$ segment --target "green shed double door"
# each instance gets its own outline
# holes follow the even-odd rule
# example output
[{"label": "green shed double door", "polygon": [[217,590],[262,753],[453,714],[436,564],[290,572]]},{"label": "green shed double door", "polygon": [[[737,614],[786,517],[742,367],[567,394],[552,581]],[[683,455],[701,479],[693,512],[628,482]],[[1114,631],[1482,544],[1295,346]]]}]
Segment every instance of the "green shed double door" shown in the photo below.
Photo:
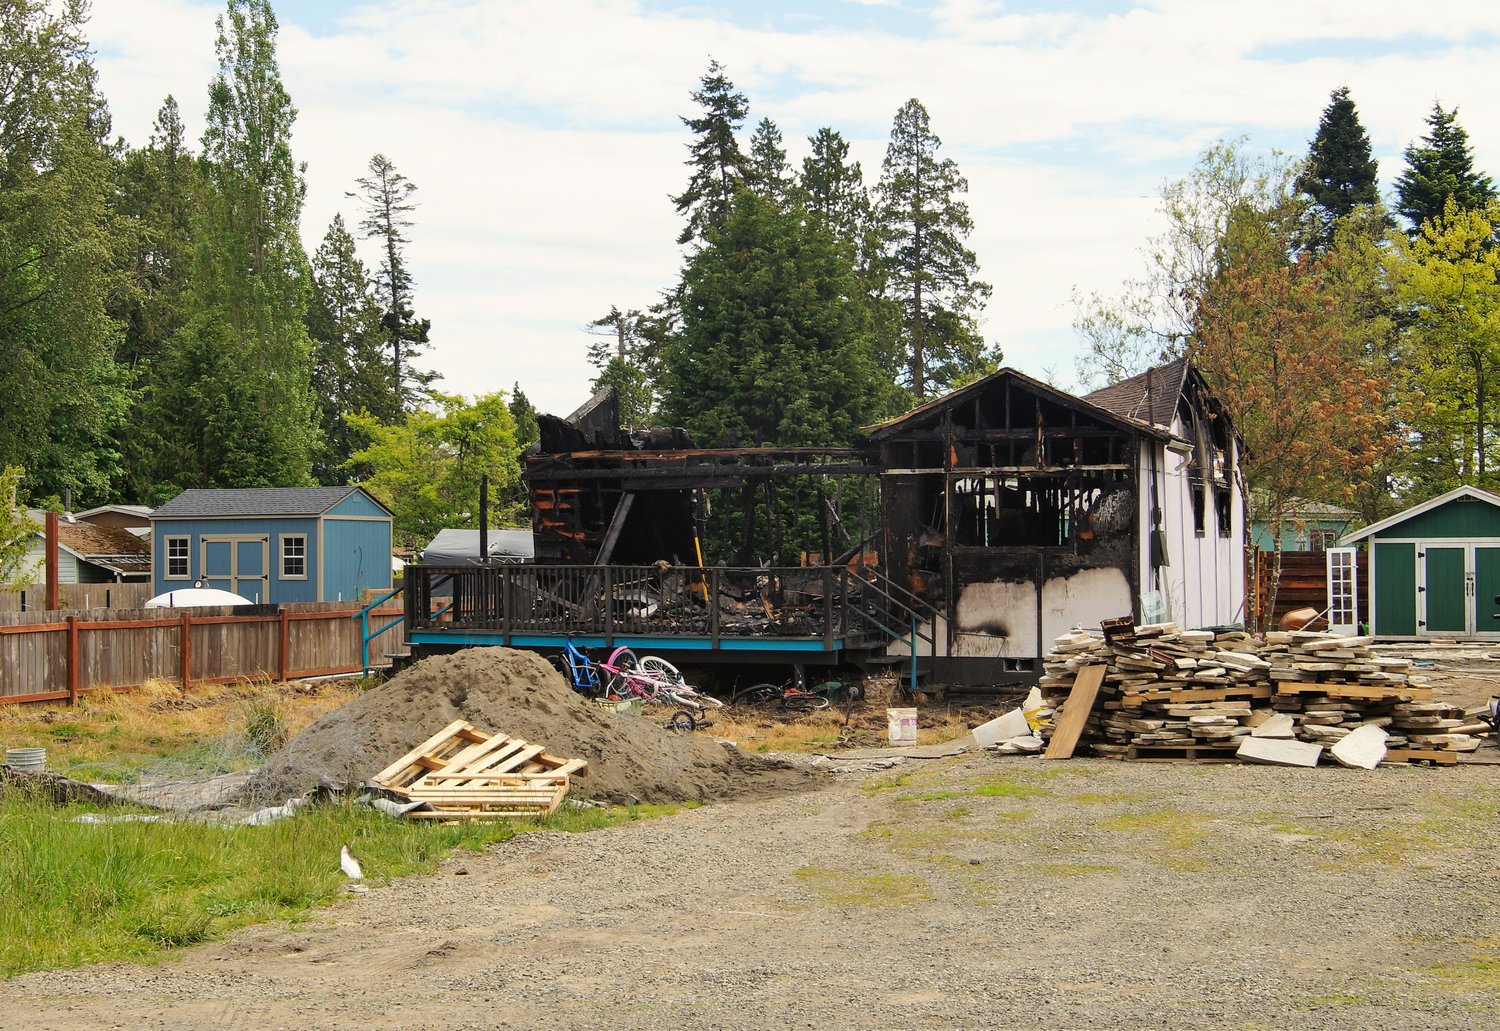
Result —
[{"label": "green shed double door", "polygon": [[1500,634],[1500,545],[1453,542],[1377,542],[1376,633],[1405,636]]}]

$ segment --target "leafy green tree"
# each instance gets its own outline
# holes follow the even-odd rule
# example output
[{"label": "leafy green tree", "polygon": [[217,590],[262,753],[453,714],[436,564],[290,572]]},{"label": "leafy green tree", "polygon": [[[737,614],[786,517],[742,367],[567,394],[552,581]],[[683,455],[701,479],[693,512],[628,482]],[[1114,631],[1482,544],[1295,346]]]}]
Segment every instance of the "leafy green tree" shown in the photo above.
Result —
[{"label": "leafy green tree", "polygon": [[[371,415],[351,415],[349,424],[368,439],[368,445],[355,453],[352,462],[371,471],[361,483],[393,512],[396,541],[409,548],[424,545],[442,528],[474,526],[478,517],[480,480],[487,475],[495,497],[512,498],[520,496],[520,474],[515,424],[502,391],[467,401],[459,396],[433,392],[429,406],[408,413],[404,423],[389,426]],[[523,517],[519,511],[496,507],[492,520],[498,525]]]},{"label": "leafy green tree", "polygon": [[514,385],[508,407],[513,419],[518,447],[522,450],[539,439],[539,428],[536,410],[517,381]]},{"label": "leafy green tree", "polygon": [[683,244],[704,238],[708,230],[722,226],[729,213],[736,193],[745,182],[747,159],[738,144],[736,134],[748,114],[748,104],[745,96],[735,90],[722,65],[713,59],[691,99],[702,108],[699,117],[683,117],[682,122],[694,135],[687,164],[693,171],[685,191],[672,199],[678,213],[688,221],[676,242]]},{"label": "leafy green tree", "polygon": [[596,391],[606,386],[614,387],[623,425],[634,427],[647,426],[656,412],[658,403],[658,383],[663,353],[673,333],[673,308],[664,300],[643,313],[640,309],[621,310],[614,305],[607,314],[588,324],[598,339],[589,347],[589,360],[599,371],[590,387]]},{"label": "leafy green tree", "polygon": [[748,191],[740,194],[723,229],[710,232],[707,245],[690,260],[685,271],[681,334],[669,349],[664,372],[664,411],[670,423],[682,426],[704,446],[815,445],[845,444],[875,410],[879,376],[871,358],[868,317],[858,298],[849,257],[826,231]]},{"label": "leafy green tree", "polygon": [[27,510],[18,504],[18,490],[25,471],[15,466],[4,466],[0,471],[0,590],[13,591],[26,586],[28,569],[25,561],[33,536],[42,529],[28,514]]},{"label": "leafy green tree", "polygon": [[56,496],[69,489],[80,502],[102,501],[118,471],[118,454],[109,440],[125,410],[125,382],[114,366],[115,325],[105,312],[106,300],[118,284],[116,254],[107,207],[112,171],[104,140],[110,126],[103,100],[98,94],[83,28],[88,6],[80,1],[9,0],[0,5],[0,368],[5,368],[6,404],[0,407],[0,465],[25,466],[36,496]]},{"label": "leafy green tree", "polygon": [[348,413],[365,412],[389,424],[402,418],[393,384],[393,370],[386,360],[385,337],[380,321],[381,310],[362,262],[355,253],[355,242],[340,215],[336,215],[312,261],[313,292],[306,319],[314,350],[312,384],[321,435],[314,457],[314,479],[323,484],[347,483],[351,473],[349,461],[358,443],[347,422]]},{"label": "leafy green tree", "polygon": [[434,373],[417,370],[411,360],[429,345],[430,320],[416,318],[411,306],[414,280],[405,260],[404,245],[410,242],[405,232],[414,224],[410,216],[417,206],[411,199],[418,187],[396,170],[392,162],[382,154],[376,153],[369,162],[369,175],[357,180],[364,209],[360,226],[365,238],[378,241],[383,252],[376,291],[383,307],[381,324],[386,334],[392,368],[392,381],[396,394],[395,412],[407,410],[422,396],[436,377]]},{"label": "leafy green tree", "polygon": [[938,159],[941,140],[931,131],[927,110],[914,98],[901,107],[895,118],[878,188],[880,230],[885,249],[890,292],[900,305],[904,381],[918,400],[948,387],[962,374],[985,365],[985,347],[977,326],[977,317],[991,293],[990,285],[978,279],[978,259],[964,242],[973,228],[967,204],[960,199],[969,186],[952,159]]},{"label": "leafy green tree", "polygon": [[776,123],[769,118],[763,118],[752,135],[750,153],[745,175],[746,186],[779,203],[786,201],[794,181],[782,142],[782,134]]},{"label": "leafy green tree", "polygon": [[164,466],[164,458],[172,452],[162,444],[172,431],[154,418],[162,410],[154,402],[161,389],[164,355],[173,336],[182,328],[188,302],[187,293],[194,261],[194,216],[204,201],[202,173],[186,142],[186,133],[175,98],[168,96],[160,109],[147,147],[126,151],[116,166],[116,186],[113,205],[126,279],[113,296],[108,310],[122,325],[115,358],[128,374],[131,392],[129,413],[119,426],[117,438],[122,462],[121,495],[127,499],[153,503],[162,499],[174,470]]},{"label": "leafy green tree", "polygon": [[1243,139],[1215,143],[1202,154],[1189,176],[1162,184],[1159,207],[1166,227],[1144,245],[1145,267],[1140,277],[1128,280],[1117,298],[1074,295],[1075,326],[1085,343],[1076,374],[1085,387],[1099,387],[1139,373],[1153,365],[1185,355],[1198,322],[1200,301],[1222,266],[1232,217],[1246,208],[1261,212],[1263,219],[1275,222],[1274,232],[1293,250],[1305,219],[1304,204],[1293,191],[1294,170],[1278,153],[1262,159],[1246,153]]},{"label": "leafy green tree", "polygon": [[1500,250],[1490,244],[1500,220],[1500,204],[1492,203],[1484,209],[1465,208],[1451,196],[1441,217],[1423,222],[1421,232],[1409,242],[1399,239],[1390,259],[1390,272],[1407,343],[1401,366],[1406,386],[1414,398],[1410,422],[1414,459],[1409,471],[1408,500],[1421,500],[1463,483],[1492,488],[1500,484],[1497,474],[1496,406],[1500,389]]},{"label": "leafy green tree", "polygon": [[1396,182],[1397,210],[1410,223],[1410,233],[1414,239],[1421,234],[1424,223],[1445,215],[1446,204],[1450,199],[1462,210],[1481,210],[1497,197],[1492,178],[1475,170],[1472,150],[1467,133],[1457,122],[1457,108],[1445,112],[1439,103],[1435,103],[1427,121],[1429,130],[1420,143],[1409,145],[1403,154],[1408,166]]},{"label": "leafy green tree", "polygon": [[795,193],[796,199],[805,209],[809,217],[838,239],[860,246],[865,233],[871,228],[872,209],[859,161],[849,161],[849,143],[836,131],[825,126],[809,137],[810,153],[803,159]]},{"label": "leafy green tree", "polygon": [[282,84],[276,59],[277,22],[267,0],[228,0],[226,12],[216,20],[219,70],[211,84],[203,145],[206,198],[198,229],[186,321],[171,343],[157,400],[177,486],[283,486],[309,483],[315,423],[310,386],[312,358],[306,323],[311,277],[297,230],[305,192],[302,167],[291,157],[290,138],[296,112]]},{"label": "leafy green tree", "polygon": [[1378,204],[1380,199],[1377,180],[1378,166],[1372,155],[1371,144],[1346,86],[1334,90],[1324,111],[1305,166],[1296,181],[1296,189],[1310,197],[1313,244],[1321,252],[1332,245],[1336,220],[1351,214],[1357,206]]}]

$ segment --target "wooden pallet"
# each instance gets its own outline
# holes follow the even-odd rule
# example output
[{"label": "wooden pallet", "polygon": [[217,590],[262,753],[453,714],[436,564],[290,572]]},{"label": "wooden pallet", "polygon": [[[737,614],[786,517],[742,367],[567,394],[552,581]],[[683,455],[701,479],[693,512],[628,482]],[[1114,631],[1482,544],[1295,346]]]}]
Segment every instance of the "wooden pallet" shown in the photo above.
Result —
[{"label": "wooden pallet", "polygon": [[1433,689],[1400,685],[1369,685],[1353,683],[1280,681],[1276,685],[1276,692],[1282,695],[1321,694],[1333,699],[1364,700],[1378,702],[1397,702],[1407,700],[1431,700]]},{"label": "wooden pallet", "polygon": [[1126,707],[1136,707],[1149,703],[1172,703],[1224,701],[1269,698],[1272,692],[1269,683],[1227,686],[1222,688],[1193,688],[1177,689],[1167,688],[1128,692],[1122,695],[1120,704]]},{"label": "wooden pallet", "polygon": [[489,735],[458,719],[370,778],[373,782],[410,801],[427,803],[428,809],[410,811],[407,816],[418,819],[485,819],[546,815],[556,811],[568,794],[572,775],[587,775],[587,761],[580,759],[566,759],[548,754],[543,746],[499,734]]},{"label": "wooden pallet", "polygon": [[1399,763],[1428,762],[1438,765],[1456,765],[1459,761],[1460,752],[1436,749],[1411,749],[1389,749],[1381,763]]},{"label": "wooden pallet", "polygon": [[1238,761],[1236,754],[1238,746],[1208,745],[1168,746],[1131,745],[1124,757],[1125,761],[1142,762],[1212,763],[1232,763]]}]

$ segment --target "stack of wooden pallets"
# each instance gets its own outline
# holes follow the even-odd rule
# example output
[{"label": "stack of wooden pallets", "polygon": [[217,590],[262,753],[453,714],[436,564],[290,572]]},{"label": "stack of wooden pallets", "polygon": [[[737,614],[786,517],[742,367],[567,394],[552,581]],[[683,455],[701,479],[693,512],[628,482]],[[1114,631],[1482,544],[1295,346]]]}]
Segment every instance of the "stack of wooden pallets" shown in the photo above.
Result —
[{"label": "stack of wooden pallets", "polygon": [[375,784],[409,801],[426,803],[425,807],[408,812],[409,818],[442,820],[487,819],[546,815],[556,811],[568,794],[571,777],[588,773],[585,759],[564,759],[547,753],[544,746],[500,734],[488,735],[465,721],[458,719],[371,778]]},{"label": "stack of wooden pallets", "polygon": [[[1270,633],[1263,643],[1238,630],[1184,630],[1173,623],[1131,628],[1106,624],[1103,635],[1078,630],[1058,637],[1038,685],[1061,713],[1052,734],[1067,726],[1075,737],[1063,746],[1070,755],[1074,743],[1086,742],[1098,756],[1139,761],[1237,761],[1240,744],[1274,714],[1289,718],[1287,737],[1330,748],[1359,727],[1370,723],[1388,731],[1386,761],[1455,762],[1458,753],[1478,748],[1477,729],[1462,711],[1431,701],[1432,694],[1405,659],[1383,657],[1371,649],[1371,639],[1343,637],[1328,633]],[[1099,682],[1077,697],[1083,671],[1092,667]]]}]

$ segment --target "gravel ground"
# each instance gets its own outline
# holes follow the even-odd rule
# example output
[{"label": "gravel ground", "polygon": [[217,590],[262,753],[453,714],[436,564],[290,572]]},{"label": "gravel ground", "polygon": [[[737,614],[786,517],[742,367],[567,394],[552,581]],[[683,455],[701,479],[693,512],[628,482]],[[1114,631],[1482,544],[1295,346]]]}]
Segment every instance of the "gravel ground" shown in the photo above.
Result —
[{"label": "gravel ground", "polygon": [[718,804],[598,833],[538,833],[349,899],[301,924],[257,927],[151,967],[117,964],[24,976],[5,984],[0,1027],[609,1028],[1347,1028],[1386,1026],[1465,1030],[1500,1024],[1499,767],[1282,770],[1268,767],[1059,762],[971,754],[874,772],[834,774],[820,790]]}]

